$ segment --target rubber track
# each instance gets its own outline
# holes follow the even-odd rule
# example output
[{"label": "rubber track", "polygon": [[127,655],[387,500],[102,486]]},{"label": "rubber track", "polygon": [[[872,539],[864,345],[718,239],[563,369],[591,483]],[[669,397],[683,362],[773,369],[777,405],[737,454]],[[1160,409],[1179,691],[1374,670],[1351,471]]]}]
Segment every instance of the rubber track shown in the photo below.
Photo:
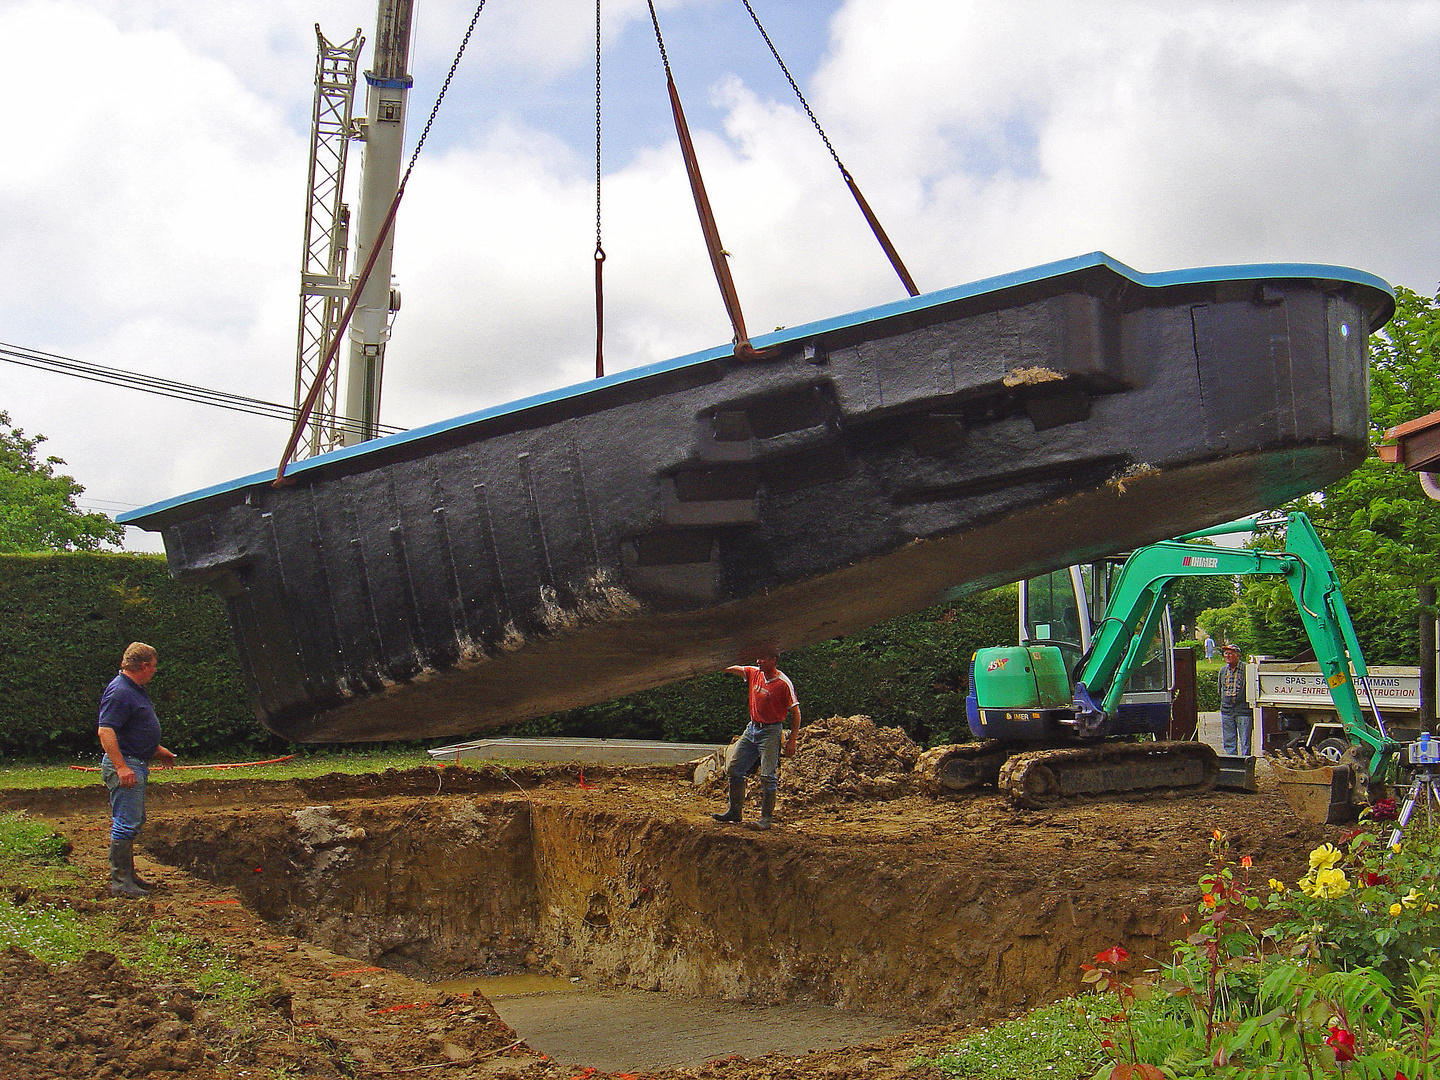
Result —
[{"label": "rubber track", "polygon": [[[1038,809],[1055,805],[1070,798],[1159,791],[1189,795],[1202,794],[1213,789],[1220,771],[1216,752],[1206,744],[1195,742],[1115,742],[1096,746],[1033,751],[1012,756],[1001,769],[998,786],[1016,807]],[[1200,779],[1192,783],[1173,784],[1163,774],[1172,766],[1199,766]],[[1115,771],[1131,772],[1130,782],[1115,783]]]},{"label": "rubber track", "polygon": [[914,773],[917,780],[932,792],[951,791],[966,791],[982,786],[995,785],[1007,753],[1006,744],[992,739],[966,743],[943,745],[924,751],[916,762]]}]

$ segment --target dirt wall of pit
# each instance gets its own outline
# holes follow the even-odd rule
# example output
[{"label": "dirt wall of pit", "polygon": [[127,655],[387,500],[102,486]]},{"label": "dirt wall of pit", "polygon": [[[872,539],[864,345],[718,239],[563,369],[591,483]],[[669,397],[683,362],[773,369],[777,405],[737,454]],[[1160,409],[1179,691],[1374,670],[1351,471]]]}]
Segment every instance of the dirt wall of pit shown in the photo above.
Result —
[{"label": "dirt wall of pit", "polygon": [[1181,908],[1152,901],[1144,889],[1074,895],[1051,879],[947,856],[897,860],[884,843],[843,845],[778,830],[762,833],[569,805],[534,804],[518,794],[227,809],[225,814],[176,815],[146,843],[150,855],[238,888],[249,906],[286,931],[344,954],[424,978],[548,965],[595,981],[754,1003],[804,1001],[924,1019],[992,1015],[1047,1001],[1078,987],[1078,967],[1096,951],[1117,942],[1142,955],[1161,955],[1179,933]]}]

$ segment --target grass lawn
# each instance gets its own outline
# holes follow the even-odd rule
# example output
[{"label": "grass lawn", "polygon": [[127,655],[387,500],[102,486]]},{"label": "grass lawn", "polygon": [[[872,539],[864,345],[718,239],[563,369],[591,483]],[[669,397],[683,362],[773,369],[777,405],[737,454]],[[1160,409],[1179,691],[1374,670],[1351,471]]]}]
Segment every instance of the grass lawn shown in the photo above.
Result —
[{"label": "grass lawn", "polygon": [[[283,763],[239,768],[200,768],[154,769],[150,774],[149,783],[171,783],[213,778],[278,780],[318,776],[333,772],[360,773],[376,772],[391,768],[405,769],[429,764],[431,759],[424,749],[402,750],[351,749],[304,752]],[[56,764],[17,763],[0,765],[0,789],[24,789],[86,786],[100,782],[99,773],[77,770],[67,762]],[[246,755],[226,759],[236,761],[251,760]],[[98,749],[96,759],[82,763],[91,766],[98,763]],[[181,757],[180,765],[194,764]]]}]

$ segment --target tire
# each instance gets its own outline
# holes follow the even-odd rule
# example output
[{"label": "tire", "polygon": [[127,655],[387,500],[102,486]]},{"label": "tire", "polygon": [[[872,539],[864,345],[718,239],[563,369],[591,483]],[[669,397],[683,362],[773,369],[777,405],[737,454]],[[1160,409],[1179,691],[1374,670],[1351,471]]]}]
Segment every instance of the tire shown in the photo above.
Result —
[{"label": "tire", "polygon": [[1344,755],[1350,748],[1350,744],[1347,740],[1336,737],[1330,737],[1322,740],[1311,748],[1315,753],[1333,764],[1340,764]]}]

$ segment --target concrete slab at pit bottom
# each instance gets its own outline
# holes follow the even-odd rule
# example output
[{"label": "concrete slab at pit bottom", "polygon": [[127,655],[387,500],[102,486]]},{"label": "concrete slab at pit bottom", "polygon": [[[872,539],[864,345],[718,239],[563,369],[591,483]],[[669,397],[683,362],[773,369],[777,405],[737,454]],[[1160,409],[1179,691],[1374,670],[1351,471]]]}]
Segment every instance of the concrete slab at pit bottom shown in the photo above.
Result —
[{"label": "concrete slab at pit bottom", "polygon": [[637,740],[615,740],[584,738],[495,738],[478,740],[432,749],[428,752],[436,763],[481,760],[509,760],[618,765],[677,764],[698,761],[726,748],[717,744],[695,744]]}]

